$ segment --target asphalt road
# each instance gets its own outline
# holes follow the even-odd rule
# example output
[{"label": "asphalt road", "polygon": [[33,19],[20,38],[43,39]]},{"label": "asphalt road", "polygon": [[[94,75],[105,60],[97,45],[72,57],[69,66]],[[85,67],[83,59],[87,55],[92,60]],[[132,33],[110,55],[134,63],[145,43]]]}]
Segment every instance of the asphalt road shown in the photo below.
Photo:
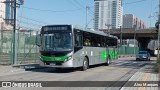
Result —
[{"label": "asphalt road", "polygon": [[[80,87],[74,87],[74,84],[80,84],[78,83],[73,81],[128,81],[138,70],[146,65],[155,65],[156,61],[155,60],[156,58],[151,57],[151,61],[135,61],[135,58],[131,57],[133,58],[130,58],[114,60],[111,65],[107,66],[101,65],[92,66],[86,71],[81,71],[79,68],[75,69],[69,69],[57,70],[53,68],[44,68],[34,69],[30,69],[23,71],[19,71],[9,74],[0,75],[0,81],[68,81],[72,81],[73,84],[73,87],[55,87],[29,88],[0,88],[0,90],[45,90],[43,89],[48,90],[118,90],[122,88],[120,87]],[[85,84],[87,82],[82,82],[81,84]],[[96,85],[96,83],[98,84],[100,82],[94,82]],[[52,83],[55,84],[55,82]],[[70,82],[66,82],[68,83]],[[50,84],[52,84],[51,82]]]}]

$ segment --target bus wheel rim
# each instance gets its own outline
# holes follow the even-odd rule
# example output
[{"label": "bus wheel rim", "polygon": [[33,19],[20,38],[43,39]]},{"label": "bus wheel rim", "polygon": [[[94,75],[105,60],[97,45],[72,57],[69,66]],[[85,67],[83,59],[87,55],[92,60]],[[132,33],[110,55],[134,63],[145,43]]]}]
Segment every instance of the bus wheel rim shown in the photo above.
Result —
[{"label": "bus wheel rim", "polygon": [[84,67],[86,70],[87,66],[87,61],[85,59],[84,63]]},{"label": "bus wheel rim", "polygon": [[110,62],[110,59],[108,57],[107,64],[111,63]]}]

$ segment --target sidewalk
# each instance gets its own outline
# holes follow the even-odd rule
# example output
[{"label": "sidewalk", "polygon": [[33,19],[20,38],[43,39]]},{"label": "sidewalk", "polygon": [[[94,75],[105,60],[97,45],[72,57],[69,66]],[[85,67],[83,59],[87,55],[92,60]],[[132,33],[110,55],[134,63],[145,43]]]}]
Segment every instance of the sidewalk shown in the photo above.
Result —
[{"label": "sidewalk", "polygon": [[[155,86],[159,84],[157,84],[159,80],[159,75],[160,74],[156,73],[155,74],[154,67],[155,66],[147,65],[145,66],[139,70],[127,81],[130,81],[124,85],[125,86],[120,89],[121,90],[159,90],[157,86]],[[126,87],[130,84],[128,83],[133,81],[135,81],[134,86],[135,87]],[[151,83],[153,84],[150,84],[150,81],[156,81]],[[148,85],[148,87],[146,86],[144,85]]]},{"label": "sidewalk", "polygon": [[9,75],[11,75],[19,73],[23,73],[28,69],[36,69],[41,67],[37,64],[27,64],[25,65],[0,65],[0,76]]}]

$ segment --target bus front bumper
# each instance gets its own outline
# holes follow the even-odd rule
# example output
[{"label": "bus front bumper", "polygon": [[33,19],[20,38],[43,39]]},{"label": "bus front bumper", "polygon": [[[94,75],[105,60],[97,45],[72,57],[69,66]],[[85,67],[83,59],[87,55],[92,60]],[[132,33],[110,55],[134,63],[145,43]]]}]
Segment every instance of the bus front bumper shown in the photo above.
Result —
[{"label": "bus front bumper", "polygon": [[64,68],[70,68],[74,67],[73,64],[73,60],[69,60],[65,62],[45,62],[40,60],[39,62],[40,66],[47,67],[51,67]]}]

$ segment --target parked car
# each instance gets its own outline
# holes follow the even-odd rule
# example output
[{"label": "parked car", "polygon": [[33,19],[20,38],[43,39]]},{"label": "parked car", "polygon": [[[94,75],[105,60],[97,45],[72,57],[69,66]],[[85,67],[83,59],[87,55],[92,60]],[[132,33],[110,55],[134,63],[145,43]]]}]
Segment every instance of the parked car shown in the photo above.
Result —
[{"label": "parked car", "polygon": [[137,55],[136,54],[136,58],[137,62],[139,60],[150,60],[150,55],[148,51],[139,51]]}]

